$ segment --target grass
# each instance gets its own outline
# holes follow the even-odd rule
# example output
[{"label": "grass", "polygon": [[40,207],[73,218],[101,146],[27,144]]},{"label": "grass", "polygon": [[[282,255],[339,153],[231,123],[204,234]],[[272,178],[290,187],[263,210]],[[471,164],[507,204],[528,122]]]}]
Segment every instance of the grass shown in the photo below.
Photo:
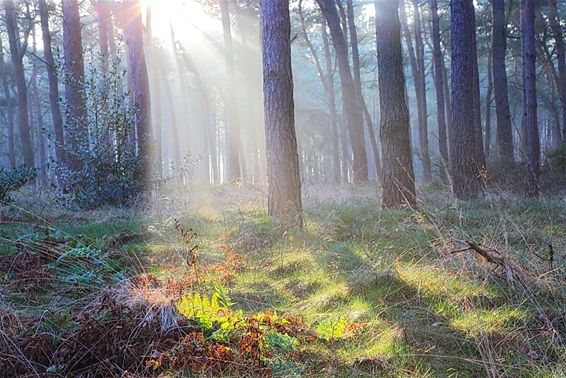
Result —
[{"label": "grass", "polygon": [[[245,313],[272,310],[279,314],[302,317],[312,327],[345,319],[347,326],[340,338],[328,341],[319,340],[295,346],[302,357],[299,361],[273,360],[273,375],[346,376],[397,376],[466,377],[489,376],[559,377],[564,371],[564,345],[551,335],[541,318],[542,312],[564,337],[565,303],[564,271],[566,255],[556,253],[553,271],[545,259],[550,243],[556,251],[566,251],[566,202],[561,198],[533,201],[491,196],[468,203],[457,203],[448,197],[433,193],[415,209],[382,211],[372,190],[342,188],[333,199],[325,193],[309,192],[305,202],[305,228],[281,236],[263,208],[264,199],[256,192],[240,188],[215,187],[196,192],[184,211],[159,206],[136,214],[120,211],[114,214],[84,213],[63,220],[60,213],[50,221],[48,212],[41,215],[52,228],[101,246],[108,237],[125,231],[151,234],[149,238],[124,245],[121,251],[135,255],[143,270],[165,279],[176,279],[188,274],[173,228],[174,216],[197,232],[200,265],[223,261],[224,248],[229,248],[247,258],[248,266],[225,283],[230,296]],[[509,282],[471,252],[452,254],[466,240],[472,240],[494,248],[515,260],[537,280],[526,288],[524,283]],[[5,222],[0,227],[0,235],[5,245],[34,231],[36,227],[32,217],[26,214],[24,222]],[[220,275],[212,274],[206,278],[212,282],[220,281]],[[12,302],[17,311],[25,311],[24,307]],[[22,215],[12,209],[16,218]]]}]

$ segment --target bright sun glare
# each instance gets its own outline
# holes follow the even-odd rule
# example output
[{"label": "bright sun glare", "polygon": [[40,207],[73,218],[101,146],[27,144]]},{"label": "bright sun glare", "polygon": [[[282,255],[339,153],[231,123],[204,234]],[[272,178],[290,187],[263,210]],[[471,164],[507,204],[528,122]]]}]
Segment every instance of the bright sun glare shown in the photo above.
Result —
[{"label": "bright sun glare", "polygon": [[171,33],[172,28],[176,39],[182,41],[198,37],[199,34],[208,33],[212,30],[218,27],[212,19],[207,15],[199,2],[192,0],[187,1],[181,0],[143,0],[143,9],[145,10],[151,7],[152,11],[152,29],[154,37],[164,40],[170,39]]}]

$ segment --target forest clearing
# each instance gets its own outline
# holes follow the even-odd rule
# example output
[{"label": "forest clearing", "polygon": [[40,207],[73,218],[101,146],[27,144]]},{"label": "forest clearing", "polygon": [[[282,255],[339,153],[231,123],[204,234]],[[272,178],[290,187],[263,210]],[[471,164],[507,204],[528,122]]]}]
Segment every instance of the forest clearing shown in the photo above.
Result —
[{"label": "forest clearing", "polygon": [[2,0],[0,7],[0,377],[474,377],[566,378],[566,2],[557,0]]}]

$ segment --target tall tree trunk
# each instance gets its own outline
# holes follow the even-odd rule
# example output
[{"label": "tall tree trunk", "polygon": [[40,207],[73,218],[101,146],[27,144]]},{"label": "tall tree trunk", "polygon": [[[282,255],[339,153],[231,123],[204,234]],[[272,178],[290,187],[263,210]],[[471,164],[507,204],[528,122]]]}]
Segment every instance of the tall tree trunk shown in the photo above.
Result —
[{"label": "tall tree trunk", "polygon": [[446,184],[448,183],[448,164],[449,160],[448,153],[447,130],[446,117],[446,102],[445,97],[450,95],[444,91],[445,84],[444,71],[445,69],[441,46],[438,7],[437,0],[430,0],[432,28],[433,56],[434,70],[435,74],[434,79],[437,107],[438,135],[439,141],[440,163],[440,173],[442,181]]},{"label": "tall tree trunk", "polygon": [[68,114],[66,122],[67,126],[67,144],[71,146],[71,151],[67,150],[68,154],[67,159],[72,170],[78,170],[82,168],[81,154],[86,146],[88,139],[88,131],[86,103],[84,89],[84,66],[82,40],[81,32],[82,30],[77,0],[62,0],[63,16],[64,59],[65,73],[65,97]]},{"label": "tall tree trunk", "polygon": [[370,116],[363,94],[361,79],[360,58],[358,44],[358,39],[355,21],[354,9],[352,0],[347,0],[347,11],[348,27],[350,34],[354,80],[356,100],[358,102],[358,106],[361,107],[363,115],[365,119],[371,144],[376,174],[378,181],[381,179],[381,161],[372,119]]},{"label": "tall tree trunk", "polygon": [[290,38],[291,28],[288,1],[261,0],[261,19],[262,41],[265,120],[267,149],[268,173],[268,210],[270,215],[278,217],[285,228],[303,225],[300,175],[294,119],[293,81],[291,63],[291,42]]},{"label": "tall tree trunk", "polygon": [[224,43],[224,50],[227,74],[227,83],[225,96],[227,115],[226,139],[227,145],[227,174],[229,182],[241,179],[240,154],[241,146],[239,124],[239,116],[236,101],[236,97],[235,93],[236,89],[235,80],[234,53],[232,45],[229,4],[229,0],[220,0],[220,5],[223,29]]},{"label": "tall tree trunk", "polygon": [[133,100],[131,105],[134,109],[134,125],[137,138],[137,151],[142,160],[142,179],[144,184],[149,184],[151,176],[151,104],[148,74],[145,58],[143,38],[144,26],[142,22],[142,4],[141,0],[123,2],[118,16],[119,22],[123,29],[128,52],[127,56],[128,66],[128,71],[130,82],[130,98]]},{"label": "tall tree trunk", "polygon": [[[105,77],[108,73],[109,69],[110,47],[110,39],[112,35],[112,15],[109,7],[104,4],[99,0],[94,7],[97,17],[97,21],[99,36],[99,45],[102,61],[102,65],[101,74]],[[148,14],[148,22],[152,19]],[[151,13],[150,8],[148,6],[149,13]],[[150,24],[148,28],[152,28]]]},{"label": "tall tree trunk", "polygon": [[[208,142],[210,154],[212,175],[211,178],[213,183],[220,183],[220,170],[218,158],[217,128],[217,114],[218,112],[216,102],[212,96],[208,99],[211,109],[210,119],[209,126],[210,128],[208,134]],[[255,156],[258,161],[258,170],[259,168],[259,156]],[[259,177],[259,171],[258,174],[256,177]],[[209,92],[209,96],[211,95]]]},{"label": "tall tree trunk", "polygon": [[450,87],[450,82],[446,66],[443,58],[442,71],[445,97],[446,109],[446,114],[447,136],[447,140],[449,141],[451,140],[452,122],[452,107]]},{"label": "tall tree trunk", "polygon": [[342,88],[342,95],[344,111],[353,153],[353,162],[354,182],[359,183],[367,182],[368,178],[367,155],[364,139],[362,110],[356,100],[355,91],[355,87],[350,68],[348,57],[348,50],[345,38],[345,34],[340,25],[340,19],[337,12],[335,0],[317,0],[317,1],[328,23],[331,35],[337,55],[337,60]]},{"label": "tall tree trunk", "polygon": [[557,9],[557,0],[549,0],[549,21],[555,41],[555,45],[556,57],[558,64],[559,84],[558,82],[562,115],[562,136],[558,135],[559,141],[566,142],[566,60],[565,45]]},{"label": "tall tree trunk", "polygon": [[491,48],[488,53],[487,81],[488,85],[486,94],[485,117],[485,140],[484,144],[486,160],[487,158],[489,161],[491,150],[491,128],[491,117],[492,97],[493,87],[492,64],[492,53]]},{"label": "tall tree trunk", "polygon": [[536,65],[535,24],[535,7],[534,0],[521,0],[521,24],[522,46],[523,72],[523,98],[526,152],[527,158],[527,195],[530,197],[538,197],[540,189],[539,185],[540,165],[540,143],[537,116]]},{"label": "tall tree trunk", "polygon": [[333,179],[335,184],[340,184],[341,177],[340,172],[340,163],[337,126],[336,106],[336,102],[334,90],[334,74],[327,31],[327,24],[325,20],[321,22],[324,58],[324,69],[321,63],[316,49],[308,35],[302,4],[302,0],[300,0],[298,7],[301,26],[303,37],[315,62],[319,77],[322,83],[324,89],[328,107],[329,121],[329,129],[331,138],[332,152],[332,162]]},{"label": "tall tree trunk", "polygon": [[[36,161],[39,169],[38,184],[42,186],[47,186],[47,160],[44,139],[45,139],[41,98],[39,91],[38,80],[38,76],[40,76],[38,61],[35,57],[32,61],[32,72],[30,80],[30,91],[31,89],[30,99],[33,99],[30,108],[30,118],[33,124],[33,113],[35,113],[35,124],[37,132],[36,144],[37,148]],[[35,27],[31,30],[32,46],[32,54],[37,57],[37,44]],[[29,8],[27,8],[27,14],[29,17]]]},{"label": "tall tree trunk", "polygon": [[474,27],[474,31],[472,34],[472,43],[473,47],[472,52],[473,78],[472,84],[473,86],[473,106],[474,114],[475,136],[474,144],[478,147],[474,150],[476,161],[480,167],[482,174],[485,176],[486,163],[483,142],[483,132],[482,117],[481,104],[480,89],[479,72],[477,52],[476,18],[475,9],[474,8],[469,21]]},{"label": "tall tree trunk", "polygon": [[424,55],[424,45],[422,39],[422,34],[421,17],[418,0],[412,0],[414,12],[414,26],[415,44],[418,78],[418,86],[417,95],[420,99],[418,108],[419,116],[419,137],[422,157],[423,161],[424,177],[425,184],[432,181],[432,169],[429,146],[428,125],[428,118],[426,92],[426,77]]},{"label": "tall tree trunk", "polygon": [[497,143],[500,157],[503,161],[510,162],[514,162],[513,140],[511,118],[509,103],[506,63],[506,51],[507,41],[505,9],[505,0],[492,0],[492,7],[493,18],[492,27],[492,52],[493,56],[492,71],[494,86],[496,114],[497,123],[496,128]]},{"label": "tall tree trunk", "polygon": [[[109,6],[103,2],[105,0],[97,0],[94,7],[97,17],[97,23],[99,36],[98,40],[101,58],[101,77],[106,78],[109,73],[110,61],[111,55],[114,56],[115,52],[112,17],[112,13]],[[110,85],[107,80],[103,79],[99,84],[102,90],[102,97],[107,99]],[[112,131],[107,128],[104,131],[104,138],[111,147],[114,143],[114,139]],[[148,6],[148,22],[151,18],[151,6]],[[104,107],[107,111],[109,107],[109,101],[105,102]],[[122,93],[121,87],[118,93]],[[151,28],[150,24],[147,28]]]},{"label": "tall tree trunk", "polygon": [[327,24],[324,20],[322,27],[322,34],[324,54],[326,74],[327,88],[326,92],[329,111],[329,123],[332,147],[333,179],[335,184],[340,184],[342,180],[340,166],[340,152],[338,132],[338,126],[336,110],[336,102],[334,80],[334,69],[333,69],[327,30]]},{"label": "tall tree trunk", "polygon": [[9,40],[11,58],[12,62],[18,95],[18,117],[20,140],[22,147],[24,162],[25,166],[29,168],[34,167],[34,154],[31,139],[29,115],[27,85],[24,71],[23,58],[26,50],[28,33],[24,36],[24,45],[21,44],[15,6],[13,0],[4,0],[6,19],[6,24]]},{"label": "tall tree trunk", "polygon": [[[178,45],[176,39],[172,22],[170,21],[169,26],[170,32],[171,52],[173,59],[174,70],[177,80],[177,85],[182,96],[180,100],[181,102],[180,116],[177,129],[173,130],[174,135],[179,135],[179,130],[185,130],[188,135],[188,139],[189,143],[187,143],[189,152],[192,156],[193,152],[192,145],[192,129],[190,123],[190,114],[189,110],[191,104],[188,103],[188,98],[189,88],[184,70],[187,61],[182,61],[181,56],[180,58],[181,53]],[[183,156],[181,152],[181,148],[179,145],[179,160],[174,160],[174,168],[178,170],[180,169],[183,162]],[[179,140],[174,143],[179,144]]]},{"label": "tall tree trunk", "polygon": [[[432,181],[432,169],[430,157],[428,135],[428,127],[426,97],[426,85],[424,67],[424,47],[421,36],[421,31],[420,13],[417,0],[413,0],[414,15],[413,26],[413,34],[409,28],[405,11],[404,2],[401,2],[400,13],[403,30],[409,54],[414,84],[417,103],[418,126],[419,134],[420,155],[423,167],[424,181],[426,183]],[[415,49],[413,48],[412,35],[415,34]]]},{"label": "tall tree trunk", "polygon": [[65,161],[64,134],[63,121],[59,101],[59,95],[58,80],[55,63],[52,51],[51,35],[49,29],[49,18],[46,0],[38,0],[38,4],[42,33],[44,57],[47,68],[49,84],[49,98],[52,121],[55,138],[55,153],[56,161],[61,164]]},{"label": "tall tree trunk", "polygon": [[482,162],[478,160],[478,148],[483,155],[482,144],[478,143],[477,136],[476,113],[475,106],[470,106],[470,100],[475,97],[474,77],[476,73],[473,62],[475,55],[475,24],[469,21],[474,19],[474,7],[473,0],[453,0],[451,4],[452,69],[452,128],[450,144],[450,156],[453,190],[457,198],[466,200],[477,196],[482,191],[482,182],[480,176],[483,167]]},{"label": "tall tree trunk", "polygon": [[376,15],[377,56],[379,75],[379,85],[381,116],[381,137],[383,153],[382,207],[387,208],[416,205],[416,196],[410,137],[410,128],[409,115],[405,98],[405,80],[403,72],[403,62],[401,42],[401,25],[399,19],[399,0],[375,0]]},{"label": "tall tree trunk", "polygon": [[160,70],[161,79],[164,86],[165,97],[168,108],[168,113],[169,113],[171,129],[172,145],[173,145],[172,152],[172,164],[175,169],[180,166],[182,157],[181,158],[180,140],[178,128],[177,115],[174,99],[169,81],[169,79],[163,70]]},{"label": "tall tree trunk", "polygon": [[206,162],[207,166],[208,182],[216,183],[217,171],[217,167],[215,166],[216,152],[213,140],[213,127],[211,119],[211,98],[205,85],[199,77],[197,77],[197,82],[199,90],[202,106],[203,118],[204,138]]},{"label": "tall tree trunk", "polygon": [[552,129],[553,142],[553,146],[557,147],[563,143],[562,132],[561,128],[562,124],[560,111],[556,105],[560,105],[559,94],[558,95],[558,101],[555,93],[560,81],[558,73],[552,59],[552,55],[548,47],[546,39],[542,39],[540,42],[540,49],[542,54],[544,70],[546,75],[549,86],[550,97],[550,112],[554,121]]},{"label": "tall tree trunk", "polygon": [[152,134],[154,139],[153,144],[153,157],[157,171],[157,177],[162,179],[163,173],[162,150],[162,106],[161,85],[160,76],[159,49],[153,35],[153,28],[152,7],[148,6],[146,10],[146,19],[145,28],[147,40],[146,45],[149,45],[149,55],[147,65],[149,66],[151,78],[151,88],[150,92],[153,99],[153,104],[154,108],[152,114],[154,118]]},{"label": "tall tree trunk", "polygon": [[9,163],[12,168],[16,168],[15,144],[14,137],[14,113],[12,97],[11,97],[9,81],[8,77],[7,64],[4,58],[4,52],[1,37],[0,40],[0,63],[1,67],[2,83],[4,95],[6,101],[7,125],[7,143],[8,155]]}]

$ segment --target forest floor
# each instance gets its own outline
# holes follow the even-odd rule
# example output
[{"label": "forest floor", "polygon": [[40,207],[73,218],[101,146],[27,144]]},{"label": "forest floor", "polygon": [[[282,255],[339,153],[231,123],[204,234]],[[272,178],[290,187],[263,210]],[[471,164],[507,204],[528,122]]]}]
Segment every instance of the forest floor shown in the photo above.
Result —
[{"label": "forest floor", "polygon": [[83,212],[70,211],[53,204],[50,193],[18,193],[13,205],[4,207],[0,214],[0,376],[45,374],[49,376],[86,376],[139,375],[308,376],[563,377],[566,370],[566,202],[563,196],[537,200],[518,199],[511,195],[491,194],[472,202],[460,203],[444,192],[422,193],[417,209],[381,211],[375,188],[342,187],[332,191],[310,186],[305,192],[305,228],[282,234],[266,214],[264,192],[253,185],[235,185],[192,187],[189,195],[161,196],[142,210],[109,209]]}]

